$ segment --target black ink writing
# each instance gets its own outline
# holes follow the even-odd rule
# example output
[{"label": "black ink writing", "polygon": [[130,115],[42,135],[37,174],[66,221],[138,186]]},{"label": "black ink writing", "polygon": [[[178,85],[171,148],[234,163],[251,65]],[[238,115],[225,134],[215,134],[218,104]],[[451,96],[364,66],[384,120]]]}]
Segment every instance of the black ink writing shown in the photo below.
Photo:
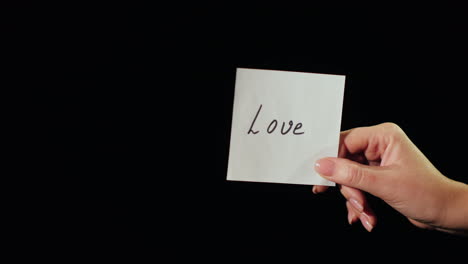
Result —
[{"label": "black ink writing", "polygon": [[285,135],[286,134],[291,130],[293,123],[292,121],[289,121],[289,128],[285,133],[284,130],[285,123],[283,121],[281,132],[281,134]]},{"label": "black ink writing", "polygon": [[297,132],[296,134],[296,130],[300,129],[302,127],[302,123],[297,123],[293,131],[293,134],[297,135],[304,134],[304,132]]},{"label": "black ink writing", "polygon": [[248,134],[253,133],[253,134],[257,134],[259,131],[253,131],[253,127],[260,112],[262,107],[262,106],[261,104],[258,110],[252,123],[248,132]]},{"label": "black ink writing", "polygon": [[[301,131],[297,131],[302,128],[303,124],[299,121],[294,127],[294,123],[291,119],[288,123],[288,127],[287,128],[286,122],[283,121],[281,127],[280,132],[283,136],[284,135],[288,134],[292,129],[292,134],[297,135],[301,135],[305,133],[306,132]],[[254,134],[254,135],[260,132],[260,130],[254,130],[254,126],[260,113],[262,109],[262,104],[260,104],[259,108],[253,120],[247,133],[248,134]],[[278,120],[274,119],[268,125],[266,130],[268,134],[272,134],[276,129],[278,125]],[[286,131],[285,128],[286,127]]]},{"label": "black ink writing", "polygon": [[[269,125],[267,129],[267,132],[270,134],[276,129],[278,121],[277,123],[277,120],[273,120]],[[271,127],[274,123],[274,127],[272,129]]]}]

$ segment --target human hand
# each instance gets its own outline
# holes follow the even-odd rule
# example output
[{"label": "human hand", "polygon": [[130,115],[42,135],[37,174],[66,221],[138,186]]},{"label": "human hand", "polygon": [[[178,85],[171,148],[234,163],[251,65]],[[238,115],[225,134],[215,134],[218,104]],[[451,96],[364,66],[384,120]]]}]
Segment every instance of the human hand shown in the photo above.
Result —
[{"label": "human hand", "polygon": [[[376,126],[356,128],[341,133],[340,141],[339,158],[328,158],[320,159],[315,165],[316,171],[323,177],[338,184],[342,195],[347,199],[348,219],[350,224],[360,220],[367,230],[371,231],[377,222],[377,218],[366,199],[365,191],[380,198],[408,218],[410,222],[419,227],[435,229],[455,233],[466,233],[468,229],[468,185],[451,180],[440,173],[397,125],[390,123],[385,123]],[[323,192],[329,187],[323,186],[313,186],[313,193]]]}]

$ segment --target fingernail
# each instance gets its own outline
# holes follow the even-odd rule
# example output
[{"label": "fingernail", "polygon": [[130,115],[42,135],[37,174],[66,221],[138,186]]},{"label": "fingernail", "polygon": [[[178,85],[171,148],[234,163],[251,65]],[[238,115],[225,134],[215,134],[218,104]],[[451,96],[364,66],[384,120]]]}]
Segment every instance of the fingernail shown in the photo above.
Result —
[{"label": "fingernail", "polygon": [[317,195],[316,186],[313,186],[312,191],[315,195],[316,193]]},{"label": "fingernail", "polygon": [[368,232],[371,232],[373,228],[372,224],[370,223],[369,218],[365,213],[361,213],[360,220],[363,225]]},{"label": "fingernail", "polygon": [[334,171],[335,166],[335,162],[329,159],[321,159],[315,163],[315,170],[320,174],[324,176],[332,176]]},{"label": "fingernail", "polygon": [[349,200],[353,207],[360,212],[363,212],[363,208],[364,209],[362,204],[359,203],[356,199],[352,198],[349,199]]}]

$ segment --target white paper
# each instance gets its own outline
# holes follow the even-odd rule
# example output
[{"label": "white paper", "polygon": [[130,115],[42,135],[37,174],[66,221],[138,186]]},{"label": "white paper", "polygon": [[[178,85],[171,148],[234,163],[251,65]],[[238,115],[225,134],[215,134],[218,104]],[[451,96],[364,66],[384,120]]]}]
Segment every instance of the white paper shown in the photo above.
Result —
[{"label": "white paper", "polygon": [[334,186],[333,182],[328,181],[318,175],[314,169],[315,160],[325,157],[336,157],[338,152],[342,108],[345,80],[345,76],[322,74],[238,68],[236,77],[233,116],[229,157],[227,180],[238,181],[261,182]]}]

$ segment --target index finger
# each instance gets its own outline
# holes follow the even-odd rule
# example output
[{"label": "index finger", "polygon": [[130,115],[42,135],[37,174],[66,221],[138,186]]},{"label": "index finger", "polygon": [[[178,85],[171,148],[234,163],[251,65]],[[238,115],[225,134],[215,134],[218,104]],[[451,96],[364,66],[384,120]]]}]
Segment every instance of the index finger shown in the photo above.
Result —
[{"label": "index finger", "polygon": [[369,161],[379,160],[384,152],[388,143],[388,137],[389,131],[399,127],[397,125],[389,123],[385,123],[379,125],[367,127],[359,127],[344,131],[340,133],[340,138],[339,157],[346,158],[353,155],[364,154],[365,158]]}]

